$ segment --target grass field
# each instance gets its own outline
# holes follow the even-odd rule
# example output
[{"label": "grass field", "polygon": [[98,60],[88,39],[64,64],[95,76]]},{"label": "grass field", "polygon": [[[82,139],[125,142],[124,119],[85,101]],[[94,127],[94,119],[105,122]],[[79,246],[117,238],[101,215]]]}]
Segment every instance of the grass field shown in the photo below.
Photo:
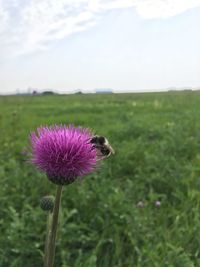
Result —
[{"label": "grass field", "polygon": [[[43,248],[44,244],[46,216],[39,206],[40,198],[45,195],[55,193],[55,185],[49,182],[46,177],[27,162],[23,151],[28,144],[29,133],[41,125],[61,124],[71,124],[80,125],[92,128],[95,132],[106,136],[116,151],[116,155],[104,161],[98,171],[91,175],[64,188],[56,254],[56,267],[200,267],[200,102],[200,92],[195,92],[170,93],[89,95],[49,96],[20,96],[0,97],[0,254],[0,267],[42,267]],[[156,200],[162,203],[159,207],[155,205]]]}]

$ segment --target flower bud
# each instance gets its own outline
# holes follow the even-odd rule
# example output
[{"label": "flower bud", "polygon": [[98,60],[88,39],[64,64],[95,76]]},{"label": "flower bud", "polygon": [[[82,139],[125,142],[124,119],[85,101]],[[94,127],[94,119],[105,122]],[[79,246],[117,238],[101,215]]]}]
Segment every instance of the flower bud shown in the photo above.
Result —
[{"label": "flower bud", "polygon": [[52,197],[51,195],[49,196],[45,196],[41,199],[40,204],[41,209],[45,210],[43,211],[48,211],[52,212],[54,207],[54,203],[55,199],[53,195]]}]

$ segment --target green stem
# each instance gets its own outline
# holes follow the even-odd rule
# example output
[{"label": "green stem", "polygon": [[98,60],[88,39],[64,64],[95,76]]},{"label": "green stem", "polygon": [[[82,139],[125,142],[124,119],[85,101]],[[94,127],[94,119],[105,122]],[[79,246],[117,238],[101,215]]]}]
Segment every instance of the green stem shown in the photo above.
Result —
[{"label": "green stem", "polygon": [[48,212],[47,215],[47,219],[46,234],[45,246],[44,259],[44,267],[47,267],[48,249],[49,237],[50,230],[50,226],[52,217],[51,212]]},{"label": "green stem", "polygon": [[56,194],[54,207],[53,212],[52,222],[50,228],[48,244],[47,259],[46,266],[49,267],[53,267],[54,262],[55,250],[55,246],[57,230],[58,221],[59,209],[61,200],[62,190],[62,185],[58,185]]}]

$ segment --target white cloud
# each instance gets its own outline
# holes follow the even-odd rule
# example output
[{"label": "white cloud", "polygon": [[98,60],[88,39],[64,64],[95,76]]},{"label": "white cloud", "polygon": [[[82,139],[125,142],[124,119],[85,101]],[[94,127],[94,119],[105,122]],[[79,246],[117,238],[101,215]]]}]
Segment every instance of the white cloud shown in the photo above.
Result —
[{"label": "white cloud", "polygon": [[141,0],[143,1],[137,0],[133,1],[135,6],[140,16],[147,19],[154,18],[166,18],[171,17],[186,11],[187,10],[196,7],[200,6],[200,0]]},{"label": "white cloud", "polygon": [[102,0],[100,1],[99,2],[99,6],[103,9],[115,9],[132,7],[136,8],[137,11],[141,17],[145,19],[156,18],[166,18],[174,16],[183,12],[189,9],[200,6],[200,0]]},{"label": "white cloud", "polygon": [[50,42],[54,40],[58,40],[63,38],[75,32],[82,31],[90,26],[89,22],[90,23],[95,20],[94,14],[90,12],[80,8],[79,3],[74,4],[73,8],[65,4],[66,1],[61,1],[59,2],[50,0],[46,1],[38,1],[37,5],[34,0],[30,5],[23,9],[22,15],[22,19],[23,31],[25,34],[25,41],[24,39],[25,50],[33,50],[44,47]]},{"label": "white cloud", "polygon": [[[87,11],[84,5],[88,1],[75,0],[72,2],[64,0],[59,1],[49,0],[32,0],[27,4],[21,7],[18,11],[17,18],[13,18],[12,23],[8,24],[6,29],[7,35],[1,43],[4,43],[4,50],[9,48],[11,44],[15,47],[13,51],[15,55],[27,53],[37,50],[45,49],[51,41],[59,40],[71,34],[76,32],[85,30],[93,25],[95,21],[95,14],[89,11]],[[13,6],[10,6],[10,11],[13,7]],[[12,28],[12,26],[15,22],[15,24]],[[11,16],[11,11],[10,12],[10,18]]]},{"label": "white cloud", "polygon": [[136,9],[140,16],[145,19],[160,18],[167,18],[183,12],[191,8],[200,6],[200,0],[61,0],[57,1],[53,0],[0,0],[0,50],[1,55],[8,54],[12,56],[31,52],[44,49],[55,40],[59,40],[65,38],[71,34],[86,30],[94,25],[98,17],[106,10],[129,8],[131,7]]}]

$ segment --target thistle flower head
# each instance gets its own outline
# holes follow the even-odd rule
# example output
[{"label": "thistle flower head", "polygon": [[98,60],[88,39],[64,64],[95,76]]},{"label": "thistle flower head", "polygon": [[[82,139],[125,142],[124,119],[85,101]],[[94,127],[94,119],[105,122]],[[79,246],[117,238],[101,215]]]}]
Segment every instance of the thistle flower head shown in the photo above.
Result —
[{"label": "thistle flower head", "polygon": [[38,128],[36,132],[33,132],[30,137],[32,152],[32,156],[31,160],[34,165],[39,169],[47,174],[48,178],[54,183],[62,185],[72,183],[77,177],[81,177],[86,175],[92,172],[95,168],[97,164],[97,151],[93,147],[89,140],[90,140],[93,134],[89,130],[84,128],[71,126],[55,125],[56,126]]},{"label": "thistle flower head", "polygon": [[159,208],[161,205],[161,201],[157,200],[156,202],[155,200],[155,206]]}]

